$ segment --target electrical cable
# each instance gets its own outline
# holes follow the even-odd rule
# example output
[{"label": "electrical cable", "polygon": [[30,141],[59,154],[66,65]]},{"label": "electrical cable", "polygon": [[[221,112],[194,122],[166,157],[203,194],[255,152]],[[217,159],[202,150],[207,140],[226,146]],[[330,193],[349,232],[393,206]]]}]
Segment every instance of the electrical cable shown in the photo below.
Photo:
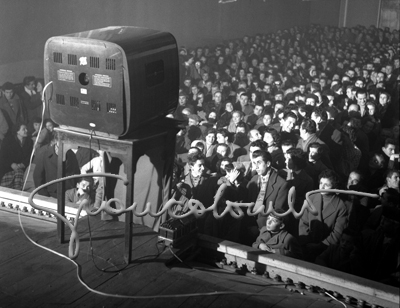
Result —
[{"label": "electrical cable", "polygon": [[171,248],[171,246],[168,246],[169,249],[173,256],[182,263],[184,263],[186,266],[186,263],[179,258],[173,251]]},{"label": "electrical cable", "polygon": [[22,189],[23,192],[28,178],[31,167],[36,146],[41,132],[43,127],[45,110],[46,108],[45,98],[45,94],[46,88],[54,82],[50,81],[45,86],[42,91],[42,98],[41,98],[43,105],[41,120],[41,122],[37,136],[37,137],[35,140],[31,154],[29,162],[28,170],[26,173],[26,175]]},{"label": "electrical cable", "polygon": [[327,292],[325,290],[325,294],[327,295],[336,301],[337,301],[342,304],[345,308],[347,308],[347,305],[341,301],[337,299],[333,296]]},{"label": "electrical cable", "polygon": [[25,231],[21,219],[20,210],[19,213],[19,220],[21,228],[25,236],[30,242],[39,247],[43,249],[59,256],[66,259],[73,263],[76,267],[77,271],[77,277],[81,284],[88,290],[93,293],[103,296],[118,298],[133,299],[149,299],[172,298],[180,298],[193,297],[208,296],[231,295],[236,295],[259,296],[270,296],[270,294],[266,294],[250,292],[223,291],[217,292],[192,293],[184,294],[157,295],[145,295],[147,296],[139,295],[133,295],[113,294],[99,291],[92,288],[85,282],[82,276],[82,268],[80,264],[64,255],[44,246],[41,245],[32,240]]}]

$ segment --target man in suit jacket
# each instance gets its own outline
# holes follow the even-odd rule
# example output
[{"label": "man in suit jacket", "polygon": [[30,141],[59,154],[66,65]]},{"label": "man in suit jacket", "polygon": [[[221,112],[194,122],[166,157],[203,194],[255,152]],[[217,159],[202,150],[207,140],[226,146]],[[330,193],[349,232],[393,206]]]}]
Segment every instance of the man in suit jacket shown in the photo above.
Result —
[{"label": "man in suit jacket", "polygon": [[249,153],[238,157],[237,162],[234,162],[234,166],[238,168],[244,168],[244,175],[247,180],[251,180],[251,179],[255,174],[253,169],[251,165],[251,155],[257,150],[267,150],[268,146],[263,140],[255,140],[250,143],[249,149]]},{"label": "man in suit jacket", "polygon": [[[178,211],[182,210],[186,213],[189,208],[189,200],[194,199],[199,201],[207,208],[213,204],[215,195],[218,188],[217,182],[219,177],[213,177],[205,173],[205,162],[206,158],[203,154],[199,153],[188,156],[189,171],[180,182],[176,185],[174,194],[173,195],[176,200],[184,202],[184,206],[177,207],[173,210]],[[200,233],[204,232],[204,225],[207,217],[210,213],[197,218],[197,223]]]},{"label": "man in suit jacket", "polygon": [[22,114],[25,120],[29,124],[33,124],[34,118],[38,117],[42,118],[42,106],[41,95],[35,91],[35,85],[36,81],[34,76],[26,76],[23,81],[24,86],[23,90],[19,93],[21,101],[22,109]]},{"label": "man in suit jacket", "polygon": [[[255,151],[252,156],[252,163],[257,173],[250,181],[247,186],[248,190],[248,202],[255,202],[254,210],[259,209],[261,205],[264,205],[267,210],[271,201],[275,210],[279,209],[288,210],[288,193],[291,186],[291,183],[287,181],[279,175],[277,171],[271,167],[271,160],[272,162],[271,154],[265,151],[259,150],[261,151]],[[256,221],[259,229],[261,229],[266,224],[267,217],[259,214]]]}]

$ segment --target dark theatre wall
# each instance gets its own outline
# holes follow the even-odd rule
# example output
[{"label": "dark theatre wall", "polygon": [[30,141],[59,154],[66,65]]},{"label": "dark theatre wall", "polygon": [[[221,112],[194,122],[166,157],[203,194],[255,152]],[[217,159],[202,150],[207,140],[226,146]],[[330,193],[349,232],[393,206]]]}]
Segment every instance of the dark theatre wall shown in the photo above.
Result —
[{"label": "dark theatre wall", "polygon": [[193,47],[206,44],[213,45],[219,42],[224,38],[237,38],[247,34],[252,35],[258,32],[268,32],[297,25],[307,25],[310,20],[310,3],[299,0],[240,0],[236,2],[224,4],[218,4],[218,0],[76,0],[20,0],[14,1],[0,0],[0,18],[1,22],[0,35],[2,42],[8,42],[0,50],[0,85],[7,80],[20,83],[25,75],[43,76],[43,51],[45,42],[49,37],[115,25],[140,26],[170,32],[176,37],[178,44]]},{"label": "dark theatre wall", "polygon": [[339,22],[340,8],[341,0],[320,0],[316,1],[312,1],[310,8],[310,23],[325,25],[329,25],[338,26]]}]

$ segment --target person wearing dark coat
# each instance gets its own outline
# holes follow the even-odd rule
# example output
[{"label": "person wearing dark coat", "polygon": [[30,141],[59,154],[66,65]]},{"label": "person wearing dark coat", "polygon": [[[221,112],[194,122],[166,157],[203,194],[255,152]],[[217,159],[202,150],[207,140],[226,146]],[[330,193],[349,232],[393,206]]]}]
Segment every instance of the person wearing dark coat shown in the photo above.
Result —
[{"label": "person wearing dark coat", "polygon": [[0,174],[1,186],[21,190],[23,186],[23,177],[25,169],[29,166],[30,157],[33,149],[33,142],[28,136],[28,132],[26,124],[17,122],[4,139],[0,152]]},{"label": "person wearing dark coat", "polygon": [[19,94],[20,99],[22,107],[23,115],[28,124],[33,123],[34,118],[38,117],[42,118],[42,103],[40,93],[36,93],[35,86],[36,81],[34,76],[26,76],[23,81],[24,86],[23,90]]},{"label": "person wearing dark coat", "polygon": [[[312,190],[314,186],[314,182],[312,178],[308,175],[304,169],[306,166],[306,162],[303,157],[303,153],[301,149],[297,148],[291,148],[286,151],[285,155],[286,163],[286,169],[280,170],[280,175],[292,184],[290,185],[295,187],[296,196],[294,201],[293,206],[296,212],[300,212],[304,202],[306,193]],[[299,220],[295,219],[293,215],[289,215],[286,219],[286,230],[290,232],[294,236],[298,237]]]},{"label": "person wearing dark coat", "polygon": [[[310,195],[310,199],[318,215],[315,215],[307,208],[300,220],[299,227],[299,241],[304,247],[304,252],[306,260],[313,262],[316,256],[320,254],[330,245],[337,244],[343,231],[348,226],[348,211],[343,201],[337,195],[332,193],[323,192]],[[337,189],[339,181],[338,175],[333,171],[328,169],[321,172],[320,179],[319,189]]]},{"label": "person wearing dark coat", "polygon": [[[205,170],[205,155],[198,153],[200,154],[188,155],[189,172],[183,176],[181,180],[174,189],[173,195],[175,199],[184,203],[183,207],[173,209],[176,211],[181,211],[185,212],[189,210],[188,204],[190,199],[194,199],[199,201],[207,208],[213,204],[215,195],[217,191],[217,185],[218,177],[212,177],[204,172]],[[198,218],[197,221],[199,232],[204,232],[204,226],[208,213]]]},{"label": "person wearing dark coat", "polygon": [[339,164],[341,159],[340,155],[342,150],[342,146],[343,144],[341,132],[336,129],[330,124],[327,121],[327,115],[326,111],[322,110],[323,109],[317,107],[312,111],[311,119],[314,120],[318,127],[317,131],[316,136],[327,145],[330,151],[330,158],[333,166],[335,170],[338,169]]},{"label": "person wearing dark coat", "polygon": [[[35,158],[36,165],[33,176],[35,187],[39,187],[41,185],[49,182],[58,178],[58,138],[57,134],[55,134],[50,144],[43,147],[43,150],[39,152]],[[77,159],[75,153],[71,150],[66,151],[65,172],[65,176],[68,176],[76,174],[80,174],[80,171]],[[39,194],[46,196],[50,196],[57,199],[57,184],[52,184],[40,190]],[[67,180],[65,185],[65,189],[67,190],[75,187],[75,181],[71,180]]]},{"label": "person wearing dark coat", "polygon": [[[280,209],[287,210],[288,206],[287,202],[288,198],[288,194],[291,184],[281,177],[276,170],[271,167],[271,161],[272,159],[270,153],[261,150],[253,152],[252,163],[256,170],[257,174],[249,182],[247,186],[248,192],[248,202],[255,202],[254,210],[256,210],[263,204],[267,210],[270,202],[272,202],[274,210]],[[256,222],[259,230],[266,224],[267,217],[259,214],[256,220],[251,216],[254,220],[254,226]]]},{"label": "person wearing dark coat", "polygon": [[[263,250],[273,253],[295,258],[302,258],[302,251],[299,243],[296,238],[292,236],[289,232],[285,230],[285,225],[284,221],[285,217],[281,217],[274,214],[270,213],[266,221],[266,225],[260,229],[260,233],[256,240],[252,245],[253,248],[257,248]],[[278,213],[283,213],[283,210],[277,210]]]}]

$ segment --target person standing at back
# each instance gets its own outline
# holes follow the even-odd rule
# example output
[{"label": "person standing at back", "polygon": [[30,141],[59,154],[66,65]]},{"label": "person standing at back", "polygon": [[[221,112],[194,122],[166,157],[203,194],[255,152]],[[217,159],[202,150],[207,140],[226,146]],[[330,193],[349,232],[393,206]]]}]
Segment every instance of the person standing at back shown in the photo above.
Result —
[{"label": "person standing at back", "polygon": [[1,108],[6,119],[7,123],[9,127],[13,127],[17,122],[24,122],[23,112],[19,96],[14,92],[14,85],[9,82],[3,83],[2,90],[3,95],[0,99],[0,110]]}]

